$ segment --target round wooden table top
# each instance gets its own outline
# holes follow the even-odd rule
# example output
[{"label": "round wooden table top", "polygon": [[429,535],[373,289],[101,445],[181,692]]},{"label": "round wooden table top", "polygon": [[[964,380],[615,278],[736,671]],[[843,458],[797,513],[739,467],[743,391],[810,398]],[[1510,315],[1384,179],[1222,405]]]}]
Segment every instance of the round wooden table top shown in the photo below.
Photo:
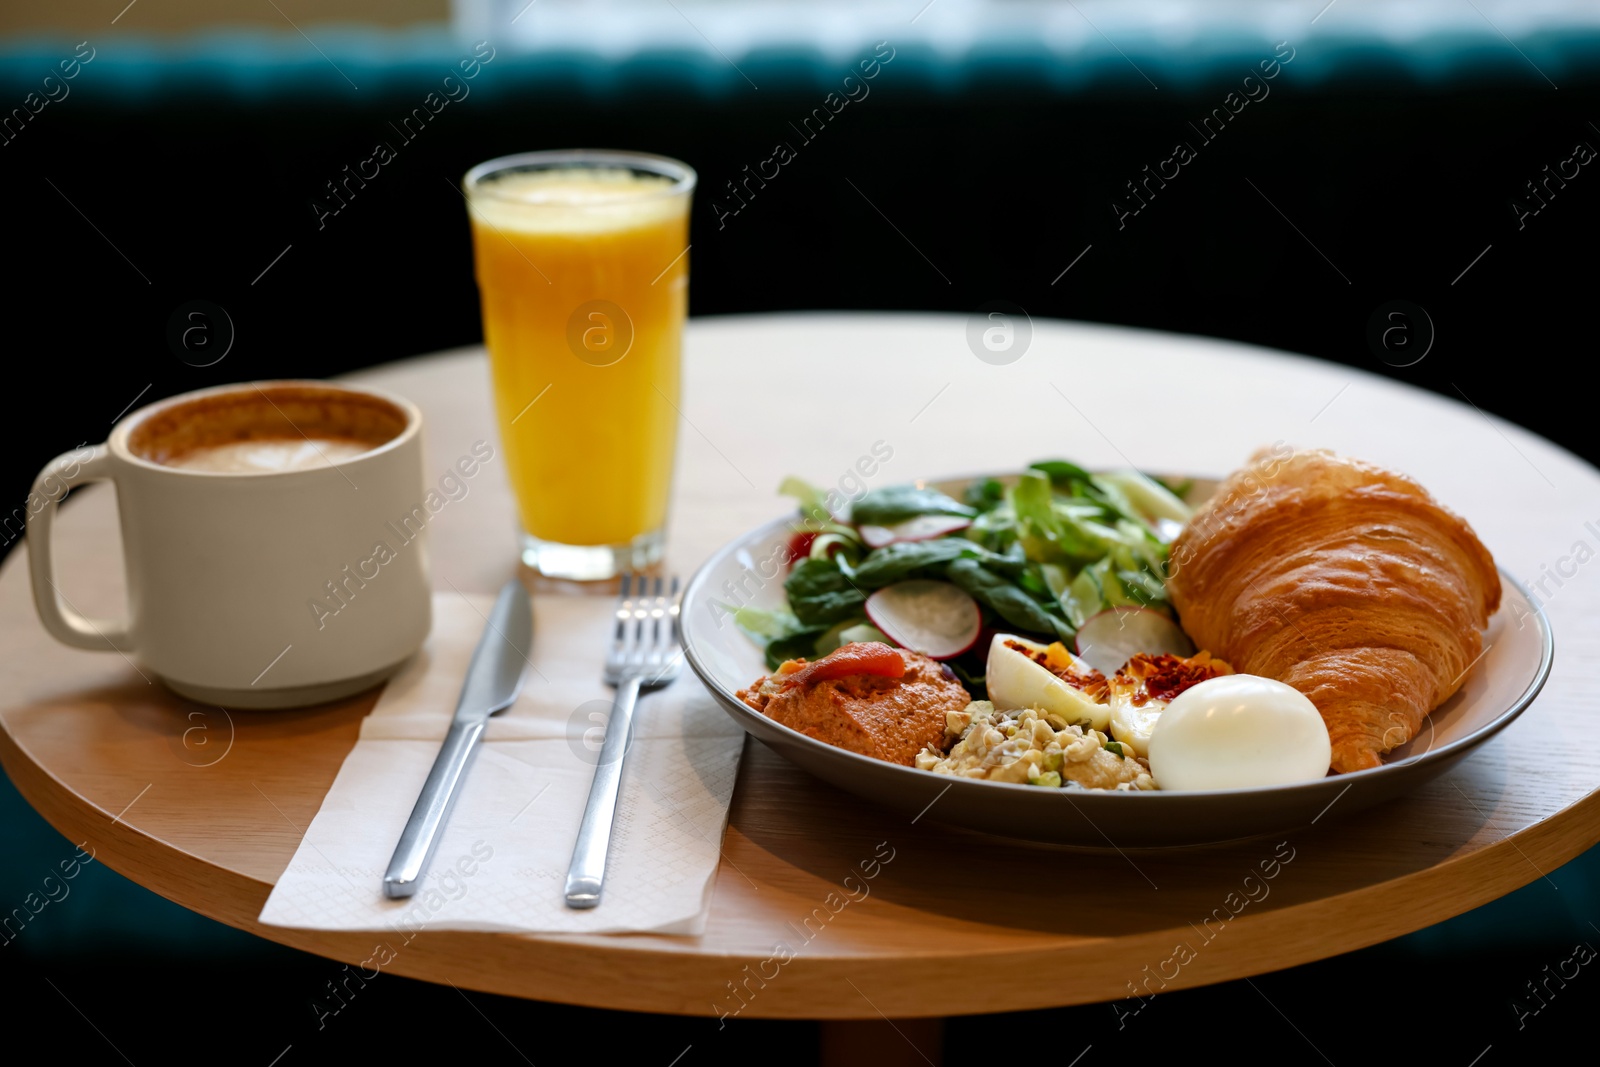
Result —
[{"label": "round wooden table top", "polygon": [[[545,936],[425,931],[389,967],[397,973],[497,993],[620,1009],[714,1016],[742,1003],[745,1017],[876,1018],[993,1012],[1097,1001],[1254,975],[1367,946],[1451,917],[1539,878],[1600,840],[1600,577],[1581,567],[1600,545],[1599,472],[1543,439],[1477,410],[1347,368],[1212,340],[1038,320],[1022,358],[997,366],[976,358],[960,315],[808,314],[694,320],[689,327],[669,562],[686,575],[720,544],[791,507],[773,491],[786,473],[848,488],[855,461],[882,441],[894,452],[875,483],[1018,467],[1040,457],[1219,476],[1273,441],[1333,448],[1407,472],[1472,522],[1500,564],[1542,594],[1557,638],[1555,669],[1538,700],[1515,724],[1451,772],[1400,801],[1273,840],[1181,850],[1079,852],[990,838],[882,811],[810,778],[748,740],[704,936]],[[193,910],[273,940],[352,964],[370,957],[375,934],[310,932],[259,925],[257,916],[353,744],[374,695],[297,712],[234,712],[232,749],[205,767],[182,745],[192,709],[118,656],[58,646],[36,621],[21,546],[1,571],[0,758],[19,790],[61,832],[131,879]],[[466,350],[375,368],[356,377],[412,398],[424,411],[431,465],[442,470],[474,440],[494,433],[482,350]],[[437,586],[491,594],[516,569],[509,488],[482,482],[431,527]],[[65,505],[56,529],[62,590],[87,615],[123,614],[113,493],[95,486]],[[881,841],[895,853],[865,897],[839,912],[810,941],[798,930]],[[777,943],[804,945],[773,977]]]}]

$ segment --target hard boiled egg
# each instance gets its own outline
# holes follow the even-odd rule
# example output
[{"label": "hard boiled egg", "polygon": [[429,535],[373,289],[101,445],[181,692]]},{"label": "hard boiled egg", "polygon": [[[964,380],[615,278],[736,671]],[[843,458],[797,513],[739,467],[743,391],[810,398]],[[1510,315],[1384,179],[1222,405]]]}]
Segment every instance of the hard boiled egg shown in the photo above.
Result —
[{"label": "hard boiled egg", "polygon": [[1148,743],[1150,770],[1160,790],[1212,790],[1280,785],[1324,778],[1332,761],[1329,734],[1320,713],[1307,697],[1287,684],[1259,676],[1231,674],[1200,682],[1172,699],[1155,723]]},{"label": "hard boiled egg", "polygon": [[985,679],[989,697],[997,710],[1033,708],[1058,715],[1069,724],[1087,722],[1092,728],[1105,731],[1110,721],[1110,708],[1106,702],[1106,685],[1104,677],[1058,643],[1047,646],[1010,634],[996,634],[989,649]]}]

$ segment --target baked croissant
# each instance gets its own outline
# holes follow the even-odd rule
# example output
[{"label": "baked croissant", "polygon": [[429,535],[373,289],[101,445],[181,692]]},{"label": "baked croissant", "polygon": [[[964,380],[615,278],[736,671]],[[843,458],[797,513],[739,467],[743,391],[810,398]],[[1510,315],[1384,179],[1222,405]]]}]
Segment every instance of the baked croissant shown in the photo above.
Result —
[{"label": "baked croissant", "polygon": [[1453,694],[1482,649],[1482,631],[1500,602],[1501,584],[1492,558],[1466,522],[1442,506],[1411,478],[1326,451],[1292,451],[1281,445],[1228,477],[1211,500],[1202,505],[1171,547],[1169,591],[1184,628],[1198,646],[1231,663],[1236,670],[1280,680],[1305,694],[1318,707],[1330,732],[1333,771],[1346,772],[1379,766],[1383,754],[1415,737],[1426,715]]}]

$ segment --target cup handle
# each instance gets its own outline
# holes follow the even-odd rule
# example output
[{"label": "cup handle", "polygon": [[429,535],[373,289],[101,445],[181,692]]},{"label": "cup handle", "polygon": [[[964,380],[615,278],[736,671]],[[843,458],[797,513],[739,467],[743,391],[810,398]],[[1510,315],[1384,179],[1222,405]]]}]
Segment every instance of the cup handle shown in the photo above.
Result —
[{"label": "cup handle", "polygon": [[[104,444],[92,448],[86,460],[78,452],[66,453],[51,460],[34,481],[33,495],[43,501],[43,506],[29,513],[26,524],[31,582],[37,611],[47,631],[59,641],[72,647],[103,651],[109,648],[125,653],[131,650],[131,633],[126,625],[84,617],[67,602],[55,582],[52,551],[52,525],[58,503],[65,489],[96,481],[113,480],[109,450]],[[47,485],[53,479],[54,487]]]}]

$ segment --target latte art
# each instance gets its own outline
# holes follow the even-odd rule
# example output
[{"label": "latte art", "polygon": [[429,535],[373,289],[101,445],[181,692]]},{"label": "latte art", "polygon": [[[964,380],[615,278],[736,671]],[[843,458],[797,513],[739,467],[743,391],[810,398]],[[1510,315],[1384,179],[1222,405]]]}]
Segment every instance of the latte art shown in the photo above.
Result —
[{"label": "latte art", "polygon": [[297,439],[271,438],[242,440],[201,447],[167,461],[165,465],[190,470],[229,473],[268,473],[307,470],[337,465],[370,451],[374,445],[347,439],[302,437]]}]

